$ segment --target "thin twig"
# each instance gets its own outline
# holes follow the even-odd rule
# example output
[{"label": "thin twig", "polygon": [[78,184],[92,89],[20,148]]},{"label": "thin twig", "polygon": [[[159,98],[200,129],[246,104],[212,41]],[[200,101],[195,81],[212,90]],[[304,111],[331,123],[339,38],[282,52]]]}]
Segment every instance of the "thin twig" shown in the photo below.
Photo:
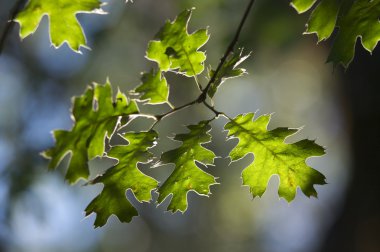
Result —
[{"label": "thin twig", "polygon": [[200,103],[206,100],[207,94],[208,91],[212,83],[214,83],[219,72],[222,67],[230,53],[233,52],[235,46],[239,39],[240,35],[240,34],[245,23],[249,13],[255,1],[256,0],[250,0],[250,1],[246,9],[235,35],[233,39],[226,50],[225,55],[221,58],[220,62],[211,78],[206,87],[203,91],[201,95],[199,96],[198,101]]},{"label": "thin twig", "polygon": [[202,88],[196,80],[198,86],[202,92],[202,93],[198,98],[193,101],[183,105],[175,108],[163,114],[155,116],[156,120],[157,119],[151,127],[150,130],[154,128],[162,119],[181,110],[198,103],[202,103],[210,110],[215,113],[216,117],[222,115],[231,120],[225,113],[217,111],[213,106],[209,105],[206,101],[208,91],[212,83],[214,83],[217,75],[220,70],[221,69],[230,53],[233,52],[235,46],[238,41],[240,34],[245,23],[249,13],[255,1],[256,0],[250,0],[250,1],[246,9],[235,35],[232,40],[227,49],[224,55],[221,59],[219,64],[213,75],[207,85],[205,89],[202,90]]},{"label": "thin twig", "polygon": [[166,117],[171,115],[179,111],[180,110],[184,109],[193,105],[197,103],[197,100],[194,100],[194,101],[187,103],[179,107],[177,107],[163,114],[154,116],[156,119],[155,123],[151,126],[150,130],[154,128],[160,121]]},{"label": "thin twig", "polygon": [[213,112],[215,113],[216,117],[216,118],[221,115],[225,117],[227,119],[231,121],[233,120],[233,119],[229,117],[226,113],[222,112],[219,111],[215,109],[215,107],[209,104],[205,101],[202,103]]},{"label": "thin twig", "polygon": [[196,104],[196,100],[195,100],[191,102],[190,102],[179,107],[177,107],[163,114],[156,116],[154,116],[158,119],[156,120],[161,120],[166,117],[172,114],[173,114],[178,111],[188,107],[192,105]]},{"label": "thin twig", "polygon": [[221,115],[225,113],[217,111],[213,106],[212,106],[205,101],[202,103],[213,112],[214,112],[214,113],[216,116],[217,118],[220,114]]},{"label": "thin twig", "polygon": [[0,55],[2,53],[6,39],[8,36],[11,30],[14,25],[14,21],[13,21],[23,6],[25,0],[18,0],[13,7],[10,12],[9,18],[5,27],[0,37]]}]

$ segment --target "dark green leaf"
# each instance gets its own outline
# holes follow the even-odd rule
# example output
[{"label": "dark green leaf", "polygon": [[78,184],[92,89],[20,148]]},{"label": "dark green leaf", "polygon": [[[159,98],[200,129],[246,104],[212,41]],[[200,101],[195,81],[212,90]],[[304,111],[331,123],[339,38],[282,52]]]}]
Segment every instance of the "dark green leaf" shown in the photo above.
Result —
[{"label": "dark green leaf", "polygon": [[363,47],[370,52],[374,50],[380,38],[380,25],[379,21],[380,13],[380,0],[356,0],[354,3],[346,14],[342,16],[338,23],[339,31],[335,40],[330,54],[327,61],[331,61],[335,64],[341,63],[347,67],[353,59],[355,51],[355,43],[360,36]]},{"label": "dark green leaf", "polygon": [[[355,45],[359,37],[364,48],[370,52],[374,50],[380,38],[380,25],[379,21],[380,13],[380,0],[321,0],[317,6],[313,11],[308,22],[307,27],[306,34],[313,33],[317,35],[319,41],[329,38],[335,27],[340,28],[334,41],[332,49],[327,60],[334,63],[334,65],[341,64],[347,68],[354,57],[355,51]],[[316,2],[316,0],[293,0],[292,5],[297,11],[301,13],[310,9]]]}]

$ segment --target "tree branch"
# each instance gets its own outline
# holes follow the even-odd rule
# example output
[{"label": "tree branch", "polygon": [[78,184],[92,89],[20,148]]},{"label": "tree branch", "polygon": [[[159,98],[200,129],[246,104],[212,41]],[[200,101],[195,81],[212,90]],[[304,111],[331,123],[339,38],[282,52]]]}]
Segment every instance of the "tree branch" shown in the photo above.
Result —
[{"label": "tree branch", "polygon": [[[245,11],[241,21],[235,34],[235,35],[226,50],[226,51],[213,75],[207,85],[205,89],[200,88],[202,92],[198,98],[191,102],[185,104],[179,107],[177,107],[163,114],[154,116],[156,119],[155,123],[151,127],[150,129],[154,128],[162,119],[178,111],[198,103],[202,103],[209,109],[214,112],[216,116],[222,115],[230,119],[229,117],[222,112],[217,111],[213,106],[209,105],[206,101],[208,91],[212,83],[214,83],[217,75],[220,70],[221,69],[230,53],[233,52],[235,46],[238,41],[243,27],[255,1],[256,0],[250,0],[250,1]],[[199,85],[197,82],[198,86],[199,88]]]},{"label": "tree branch", "polygon": [[215,116],[218,117],[220,115],[224,115],[224,113],[216,110],[216,109],[205,101],[202,103],[209,109],[213,112],[214,112]]},{"label": "tree branch", "polygon": [[170,115],[175,113],[180,110],[184,109],[193,105],[197,103],[197,100],[194,100],[194,101],[187,103],[181,106],[175,108],[163,114],[154,116],[156,119],[155,123],[152,125],[150,129],[153,129],[161,120]]},{"label": "tree branch", "polygon": [[13,8],[11,9],[8,21],[0,37],[0,56],[2,52],[5,44],[6,39],[11,30],[14,25],[14,23],[13,21],[23,6],[25,1],[26,0],[18,0],[15,4]]},{"label": "tree branch", "polygon": [[221,58],[220,62],[211,78],[206,87],[201,94],[198,99],[198,102],[201,103],[205,101],[207,96],[207,93],[212,83],[214,83],[217,75],[224,64],[227,58],[231,52],[233,52],[235,46],[238,41],[243,27],[255,1],[256,0],[250,0],[250,1],[246,9],[235,35],[233,39],[227,48],[225,53],[223,57]]}]

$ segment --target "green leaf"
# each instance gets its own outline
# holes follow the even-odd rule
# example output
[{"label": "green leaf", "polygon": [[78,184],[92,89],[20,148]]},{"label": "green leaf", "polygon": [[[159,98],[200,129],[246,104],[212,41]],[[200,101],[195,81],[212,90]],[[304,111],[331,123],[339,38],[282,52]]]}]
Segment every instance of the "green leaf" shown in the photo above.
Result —
[{"label": "green leaf", "polygon": [[57,130],[53,132],[56,143],[54,147],[42,153],[44,157],[51,159],[49,166],[50,170],[56,168],[63,158],[70,152],[71,156],[69,163],[69,167],[66,174],[66,178],[70,183],[74,183],[80,178],[88,178],[89,171],[87,162],[97,156],[103,156],[104,152],[104,142],[106,137],[110,138],[113,134],[116,128],[121,122],[121,116],[125,116],[139,112],[135,101],[128,102],[127,97],[118,90],[115,101],[113,99],[111,85],[107,82],[104,86],[95,84],[87,89],[84,95],[77,97],[73,100],[72,116],[74,121],[74,125],[71,131]]},{"label": "green leaf", "polygon": [[348,66],[354,57],[356,41],[360,36],[363,47],[370,52],[374,50],[380,38],[380,25],[379,21],[380,13],[380,0],[356,0],[347,13],[340,20],[338,24],[339,30],[332,49],[327,61],[331,61],[335,64],[341,63],[346,67]]},{"label": "green leaf", "polygon": [[204,69],[204,62],[206,58],[205,53],[197,50],[201,47],[208,41],[209,37],[206,29],[201,29],[189,35],[187,31],[187,26],[191,16],[192,10],[186,10],[180,13],[174,22],[167,21],[160,31],[156,36],[157,40],[149,41],[146,57],[150,60],[157,62],[162,71],[169,71],[176,70],[180,73],[190,77],[200,74]]},{"label": "green leaf", "polygon": [[[348,67],[354,57],[356,40],[361,37],[361,42],[364,48],[370,52],[374,50],[380,38],[380,25],[379,21],[380,13],[380,0],[321,0],[313,11],[307,24],[306,34],[315,33],[320,41],[324,40],[330,37],[336,26],[339,28],[330,53],[327,60],[334,63],[334,65],[341,64],[345,67]],[[292,5],[299,13],[309,10],[317,2],[314,0],[293,0]]]},{"label": "green leaf", "polygon": [[296,9],[298,13],[302,13],[307,11],[308,10],[314,5],[317,0],[294,0],[291,2],[291,6],[292,6]]},{"label": "green leaf", "polygon": [[188,205],[187,200],[187,193],[190,191],[194,191],[201,195],[206,196],[210,194],[210,186],[216,184],[217,184],[215,177],[205,172],[197,166],[196,161],[205,165],[212,165],[216,154],[200,145],[211,141],[211,137],[208,133],[211,128],[208,121],[203,121],[196,125],[191,125],[186,127],[191,131],[186,134],[180,134],[175,136],[174,140],[181,141],[182,145],[178,148],[169,151],[162,154],[161,159],[161,164],[167,164],[171,163],[175,164],[175,169],[165,182],[161,186],[158,191],[159,193],[158,203],[162,203],[171,193],[173,196],[167,210],[174,212],[179,211],[183,212],[186,211]]},{"label": "green leaf", "polygon": [[254,113],[250,113],[245,115],[239,115],[231,121],[225,125],[225,129],[229,131],[227,135],[231,138],[238,138],[239,142],[236,146],[230,153],[231,160],[234,161],[242,158],[249,153],[253,153],[254,161],[242,172],[243,184],[249,186],[253,197],[262,195],[265,191],[269,180],[271,176],[276,174],[280,177],[279,196],[284,198],[289,202],[295,198],[297,186],[299,186],[304,194],[309,197],[312,196],[317,197],[317,193],[314,188],[314,184],[325,184],[325,177],[319,172],[311,168],[305,163],[306,159],[312,156],[320,156],[325,153],[324,148],[318,145],[313,141],[305,139],[291,144],[283,143],[287,137],[296,133],[299,129],[279,128],[268,131],[267,126],[270,120],[271,115],[262,115],[253,121]]},{"label": "green leaf", "polygon": [[140,100],[148,100],[148,104],[157,104],[164,103],[168,102],[169,90],[169,88],[166,79],[162,74],[161,71],[157,71],[157,73],[155,73],[152,69],[150,73],[143,73],[141,78],[142,84],[138,87],[134,91],[140,93],[144,93],[140,98]]},{"label": "green leaf", "polygon": [[52,44],[57,48],[61,46],[66,41],[70,48],[77,52],[79,52],[80,47],[86,47],[86,39],[81,26],[76,18],[76,14],[81,13],[91,13],[104,14],[100,9],[102,3],[98,0],[30,0],[24,9],[19,13],[15,19],[20,25],[20,37],[23,39],[36,31],[43,16],[47,15],[49,16],[50,36]]},{"label": "green leaf", "polygon": [[[235,68],[239,65],[244,61],[250,56],[249,54],[244,56],[242,56],[242,54],[243,50],[241,50],[239,54],[233,53],[230,54],[218,72],[217,76],[215,77],[215,81],[211,84],[209,89],[208,92],[209,97],[212,99],[220,85],[224,83],[224,81],[230,78],[239,77],[247,73],[245,69],[241,68]],[[216,71],[210,69],[209,74],[209,78],[211,79]]]},{"label": "green leaf", "polygon": [[308,22],[307,27],[305,34],[309,34],[314,33],[318,36],[318,42],[325,40],[330,37],[330,36],[334,30],[336,23],[340,5],[338,0],[322,0],[318,5],[313,11]]},{"label": "green leaf", "polygon": [[140,202],[147,202],[152,199],[151,192],[157,188],[158,182],[151,177],[144,174],[138,169],[137,164],[150,161],[152,154],[146,150],[150,148],[154,147],[158,134],[154,131],[148,131],[150,132],[126,133],[123,138],[130,143],[127,145],[120,145],[112,147],[108,154],[108,157],[118,159],[118,164],[110,168],[101,176],[96,177],[90,184],[103,183],[104,187],[101,193],[85,208],[86,217],[92,213],[96,213],[95,227],[99,227],[105,225],[109,217],[113,214],[117,216],[121,222],[130,222],[134,216],[138,215],[136,208],[132,205],[126,197],[126,191],[131,189],[136,199]]}]

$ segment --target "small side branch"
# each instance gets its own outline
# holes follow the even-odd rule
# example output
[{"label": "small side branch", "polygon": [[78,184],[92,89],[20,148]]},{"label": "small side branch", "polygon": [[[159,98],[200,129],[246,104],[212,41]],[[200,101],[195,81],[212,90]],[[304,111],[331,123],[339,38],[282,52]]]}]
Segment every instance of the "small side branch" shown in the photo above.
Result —
[{"label": "small side branch", "polygon": [[220,115],[224,115],[224,113],[216,110],[216,109],[205,101],[202,103],[209,109],[213,112],[214,112],[215,116],[218,117]]},{"label": "small side branch", "polygon": [[153,129],[160,121],[166,117],[171,115],[181,110],[191,106],[197,103],[197,100],[195,100],[193,101],[188,103],[181,106],[175,108],[163,114],[154,116],[156,119],[155,123],[152,125],[150,129]]},{"label": "small side branch", "polygon": [[234,51],[235,45],[236,45],[238,41],[243,27],[251,10],[255,0],[250,0],[250,1],[246,9],[235,35],[229,45],[224,55],[221,59],[219,64],[210,80],[200,96],[199,95],[198,102],[200,103],[206,100],[207,94],[208,91],[212,83],[214,83],[216,79],[216,77],[221,69],[230,53]]},{"label": "small side branch", "polygon": [[199,88],[202,92],[198,98],[191,102],[185,104],[179,107],[174,108],[171,110],[163,114],[154,116],[156,120],[150,129],[153,129],[162,119],[175,113],[181,110],[191,106],[195,104],[202,103],[215,114],[216,118],[217,116],[222,115],[231,120],[225,113],[217,111],[215,108],[206,102],[207,94],[211,84],[215,82],[216,77],[221,69],[230,53],[233,52],[234,48],[238,41],[243,27],[251,10],[255,0],[250,0],[250,1],[245,11],[241,21],[239,25],[235,35],[229,45],[224,55],[221,59],[219,64],[213,75],[209,81],[207,85],[203,90],[196,79]]}]

